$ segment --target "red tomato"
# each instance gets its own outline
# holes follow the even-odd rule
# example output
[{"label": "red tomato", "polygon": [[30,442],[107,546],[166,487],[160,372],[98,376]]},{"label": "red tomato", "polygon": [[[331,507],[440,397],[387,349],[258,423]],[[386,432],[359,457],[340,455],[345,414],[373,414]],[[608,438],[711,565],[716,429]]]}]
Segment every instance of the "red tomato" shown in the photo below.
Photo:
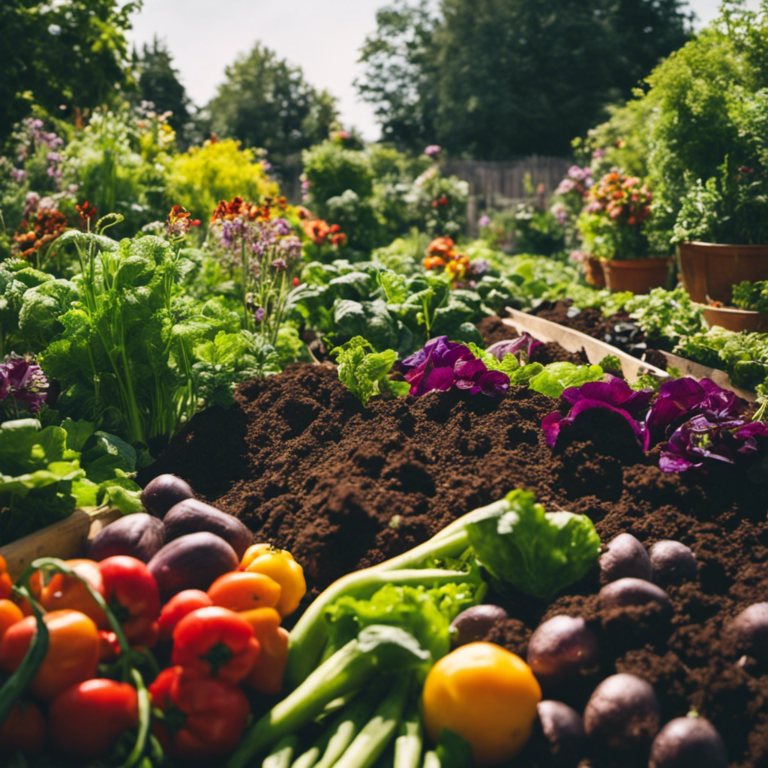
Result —
[{"label": "red tomato", "polygon": [[198,609],[211,606],[213,602],[207,593],[196,589],[191,589],[180,592],[170,599],[161,610],[159,621],[160,640],[170,641],[176,626],[186,615]]},{"label": "red tomato", "polygon": [[20,750],[25,753],[37,755],[43,751],[46,743],[46,721],[39,708],[31,702],[20,702],[13,707],[0,728],[0,754],[16,750]]}]

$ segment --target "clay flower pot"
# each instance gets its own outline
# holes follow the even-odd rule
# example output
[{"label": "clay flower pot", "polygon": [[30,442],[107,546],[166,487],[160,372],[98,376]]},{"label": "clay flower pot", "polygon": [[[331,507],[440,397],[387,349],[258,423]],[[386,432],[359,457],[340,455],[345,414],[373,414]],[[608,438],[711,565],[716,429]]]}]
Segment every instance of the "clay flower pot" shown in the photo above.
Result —
[{"label": "clay flower pot", "polygon": [[670,258],[645,258],[627,260],[601,259],[605,279],[606,287],[613,291],[629,291],[636,294],[646,294],[653,288],[667,286]]},{"label": "clay flower pot", "polygon": [[600,260],[590,256],[583,262],[584,271],[586,282],[597,289],[601,289],[605,287],[605,277],[602,264]]},{"label": "clay flower pot", "polygon": [[679,243],[678,249],[684,285],[693,300],[700,303],[706,303],[708,296],[713,300],[729,304],[732,299],[732,286],[743,281],[753,282],[768,279],[768,245],[734,245],[697,242]]}]

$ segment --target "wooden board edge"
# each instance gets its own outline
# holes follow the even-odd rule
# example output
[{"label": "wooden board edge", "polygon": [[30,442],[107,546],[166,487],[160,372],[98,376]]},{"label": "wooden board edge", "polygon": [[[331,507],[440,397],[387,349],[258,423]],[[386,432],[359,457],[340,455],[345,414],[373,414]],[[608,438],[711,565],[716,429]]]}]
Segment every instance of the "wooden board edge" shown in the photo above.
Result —
[{"label": "wooden board edge", "polygon": [[506,308],[509,317],[502,318],[502,322],[515,328],[519,332],[526,331],[539,341],[546,342],[556,342],[573,354],[583,349],[590,363],[597,364],[608,355],[614,355],[619,359],[625,379],[630,382],[636,381],[640,375],[649,373],[663,380],[669,379],[669,374],[659,368],[632,356],[614,346],[583,333],[551,321],[510,308]]},{"label": "wooden board edge", "polygon": [[112,506],[92,508],[76,509],[71,515],[64,519],[0,548],[0,554],[6,561],[8,572],[14,580],[19,577],[26,567],[35,559],[42,556],[51,556],[67,559],[83,556],[87,541],[98,533],[101,529],[121,516],[120,511]]},{"label": "wooden board edge", "polygon": [[738,387],[732,383],[727,373],[719,369],[712,368],[689,360],[669,352],[663,352],[670,365],[679,369],[682,373],[693,376],[698,379],[705,378],[709,378],[719,386],[733,392],[749,402],[755,402],[757,398],[756,393]]}]

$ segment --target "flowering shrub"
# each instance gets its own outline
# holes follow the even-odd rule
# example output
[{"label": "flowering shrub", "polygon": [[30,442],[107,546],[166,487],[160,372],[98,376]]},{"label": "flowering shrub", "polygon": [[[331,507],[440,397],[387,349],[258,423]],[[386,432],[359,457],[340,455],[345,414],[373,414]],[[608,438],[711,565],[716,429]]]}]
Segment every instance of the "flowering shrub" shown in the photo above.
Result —
[{"label": "flowering shrub", "polygon": [[599,182],[590,188],[586,196],[587,204],[578,219],[578,227],[583,239],[584,250],[596,258],[615,259],[641,258],[648,255],[648,241],[642,226],[651,216],[652,195],[647,186],[637,177],[627,176],[616,169],[601,178]]},{"label": "flowering shrub", "polygon": [[11,355],[6,357],[0,365],[0,402],[8,410],[12,410],[13,418],[19,418],[19,404],[26,406],[32,414],[37,413],[45,402],[48,388],[48,381],[42,370],[31,356],[22,357],[17,355]]},{"label": "flowering shrub", "polygon": [[23,221],[13,237],[14,243],[12,253],[28,260],[34,255],[38,269],[46,256],[51,243],[59,237],[69,225],[66,216],[54,208],[43,207],[38,203]]}]

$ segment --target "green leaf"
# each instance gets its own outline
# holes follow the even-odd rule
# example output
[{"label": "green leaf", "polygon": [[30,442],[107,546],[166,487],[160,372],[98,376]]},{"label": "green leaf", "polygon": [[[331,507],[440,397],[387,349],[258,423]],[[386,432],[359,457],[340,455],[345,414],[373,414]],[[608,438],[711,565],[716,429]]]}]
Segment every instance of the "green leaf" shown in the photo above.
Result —
[{"label": "green leaf", "polygon": [[142,491],[134,482],[135,489],[131,490],[120,485],[102,483],[99,487],[99,491],[104,490],[104,496],[102,503],[118,508],[124,515],[144,512],[144,508],[140,499]]},{"label": "green leaf", "polygon": [[81,452],[86,442],[95,431],[94,425],[90,422],[83,420],[75,421],[68,417],[62,421],[61,426],[67,433],[66,444],[68,448],[74,451]]},{"label": "green leaf", "polygon": [[[396,352],[390,349],[377,353],[369,342],[359,336],[355,336],[348,342],[333,350],[332,354],[337,357],[339,379],[365,406],[374,395],[379,394],[382,390],[379,385],[386,378],[397,358]],[[397,387],[390,389],[388,384],[384,384],[383,391],[402,389]],[[365,352],[370,349],[370,353]]]},{"label": "green leaf", "polygon": [[409,292],[406,277],[391,270],[385,269],[377,273],[377,280],[379,284],[384,290],[388,304],[403,304],[409,296]]},{"label": "green leaf", "polygon": [[555,399],[559,398],[565,389],[571,387],[577,387],[588,382],[601,380],[603,376],[603,369],[597,365],[585,365],[581,366],[566,362],[555,362],[546,366],[528,382],[528,386],[533,390],[546,395]]},{"label": "green leaf", "polygon": [[548,600],[559,591],[585,576],[596,560],[600,549],[600,540],[590,519],[586,516],[563,511],[547,513],[531,492],[515,490],[506,497],[509,508],[468,524],[466,528],[470,542],[481,565],[490,573],[497,588],[501,589],[510,586],[535,597]]}]

